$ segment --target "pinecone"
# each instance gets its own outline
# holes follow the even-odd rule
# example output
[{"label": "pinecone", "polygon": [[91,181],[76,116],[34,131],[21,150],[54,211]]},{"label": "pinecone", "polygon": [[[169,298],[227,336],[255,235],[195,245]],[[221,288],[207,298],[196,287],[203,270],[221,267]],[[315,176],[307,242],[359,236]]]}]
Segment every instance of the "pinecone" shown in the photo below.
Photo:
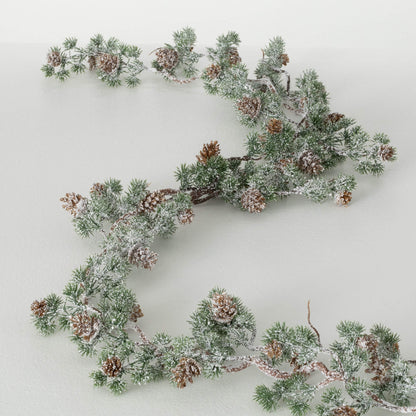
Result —
[{"label": "pinecone", "polygon": [[237,101],[237,107],[239,111],[245,115],[249,116],[250,118],[255,119],[259,115],[261,107],[261,99],[258,97],[252,97],[244,96],[243,98]]},{"label": "pinecone", "polygon": [[86,208],[87,204],[85,198],[78,194],[76,194],[72,192],[73,193],[66,193],[65,197],[60,198],[60,199],[63,203],[62,207],[66,210],[70,212],[74,217],[76,217],[84,212]]},{"label": "pinecone", "polygon": [[332,113],[328,115],[326,121],[327,119],[327,122],[335,123],[344,118],[344,115],[339,113]]},{"label": "pinecone", "polygon": [[389,380],[388,373],[391,367],[391,366],[386,359],[379,356],[378,351],[378,347],[379,343],[374,335],[365,334],[357,339],[356,343],[357,347],[368,352],[370,355],[370,359],[368,364],[368,368],[364,372],[374,374],[373,381],[384,383]]},{"label": "pinecone", "polygon": [[47,304],[45,300],[37,301],[36,299],[31,305],[31,310],[34,315],[38,317],[43,317],[47,311]]},{"label": "pinecone", "polygon": [[119,66],[120,62],[119,57],[116,55],[109,54],[107,53],[103,53],[98,56],[98,67],[103,71],[108,74],[110,74],[117,70]]},{"label": "pinecone", "polygon": [[267,344],[264,348],[264,351],[268,357],[272,359],[275,358],[277,359],[281,357],[282,353],[282,350],[278,342],[279,341],[273,340],[271,342]]},{"label": "pinecone", "polygon": [[211,303],[211,310],[214,320],[221,323],[230,323],[233,319],[237,313],[237,309],[236,305],[233,301],[232,297],[225,293],[216,293],[212,296]]},{"label": "pinecone", "polygon": [[62,60],[61,57],[60,53],[57,51],[53,51],[48,54],[47,59],[48,64],[52,66],[52,67],[56,67],[60,65]]},{"label": "pinecone", "polygon": [[105,375],[109,377],[115,377],[120,374],[120,373],[122,369],[122,365],[121,361],[118,357],[114,356],[110,358],[109,358],[104,362],[102,366],[102,370]]},{"label": "pinecone", "polygon": [[195,216],[192,210],[193,209],[187,209],[183,211],[181,211],[178,215],[178,219],[181,224],[183,224],[183,225],[192,223],[194,216]]},{"label": "pinecone", "polygon": [[281,61],[283,66],[286,66],[289,62],[289,56],[286,54],[282,54],[280,55],[280,59]]},{"label": "pinecone", "polygon": [[381,158],[384,161],[388,161],[394,157],[395,153],[395,149],[392,147],[388,145],[381,145],[379,149],[378,154]]},{"label": "pinecone", "polygon": [[352,193],[348,191],[342,191],[344,192],[337,193],[335,197],[335,201],[337,205],[344,206],[348,206],[352,199]]},{"label": "pinecone", "polygon": [[201,369],[198,363],[194,359],[190,358],[182,357],[179,362],[178,365],[171,370],[174,380],[177,384],[177,388],[182,388],[186,387],[187,382],[193,383],[193,377],[198,377],[201,373]]},{"label": "pinecone", "polygon": [[138,304],[134,306],[130,315],[129,319],[134,322],[137,322],[138,318],[140,318],[144,316],[144,315],[141,309],[140,304],[139,306]]},{"label": "pinecone", "polygon": [[267,125],[267,129],[270,134],[277,134],[281,132],[283,127],[282,121],[275,118],[271,118],[273,119],[270,119]]},{"label": "pinecone", "polygon": [[148,193],[144,199],[140,202],[139,207],[139,212],[141,213],[154,211],[158,205],[166,201],[166,198],[164,193],[159,191],[153,191],[155,192]]},{"label": "pinecone", "polygon": [[333,416],[357,416],[357,411],[353,408],[349,406],[345,405],[346,406],[339,407],[333,411]]},{"label": "pinecone", "polygon": [[158,257],[157,253],[153,252],[148,248],[143,247],[139,245],[134,245],[129,251],[128,255],[128,259],[129,263],[134,265],[138,267],[141,266],[146,269],[151,269],[156,264]]},{"label": "pinecone", "polygon": [[88,57],[89,70],[91,71],[96,69],[97,65],[97,57],[94,55],[92,55]]},{"label": "pinecone", "polygon": [[197,160],[205,165],[209,159],[220,154],[220,147],[217,141],[216,140],[206,144],[204,144],[202,150],[201,150],[199,155],[196,156]]},{"label": "pinecone", "polygon": [[91,188],[90,191],[91,194],[96,194],[94,195],[100,196],[104,193],[105,187],[103,184],[99,183],[94,183]]},{"label": "pinecone", "polygon": [[206,75],[212,80],[216,78],[220,75],[221,71],[221,66],[216,64],[213,64],[207,68],[206,69]]},{"label": "pinecone", "polygon": [[251,213],[259,213],[263,211],[266,205],[266,201],[264,197],[259,190],[253,188],[249,188],[242,194],[241,199],[241,204],[244,209]]},{"label": "pinecone", "polygon": [[228,60],[230,65],[235,65],[241,62],[241,58],[236,47],[232,47],[229,49],[228,56]]},{"label": "pinecone", "polygon": [[322,166],[320,158],[311,151],[306,149],[301,155],[298,160],[297,165],[301,171],[310,175],[316,175],[320,173],[324,170],[323,166]]},{"label": "pinecone", "polygon": [[70,318],[72,325],[74,335],[76,335],[83,338],[85,341],[90,342],[93,340],[98,333],[99,327],[99,323],[98,319],[94,316],[90,316],[85,312],[71,317]]},{"label": "pinecone", "polygon": [[171,48],[159,48],[156,52],[156,58],[157,62],[160,66],[166,70],[171,70],[178,64],[179,58],[177,51]]}]

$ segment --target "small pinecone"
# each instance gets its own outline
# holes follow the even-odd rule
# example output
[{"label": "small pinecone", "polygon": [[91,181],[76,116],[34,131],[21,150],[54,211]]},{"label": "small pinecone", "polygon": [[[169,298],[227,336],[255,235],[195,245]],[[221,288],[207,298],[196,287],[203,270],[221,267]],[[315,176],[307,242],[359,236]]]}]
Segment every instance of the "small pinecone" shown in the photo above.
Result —
[{"label": "small pinecone", "polygon": [[169,48],[159,48],[156,52],[156,58],[157,62],[160,66],[166,70],[171,70],[177,65],[179,60],[179,56],[176,50]]},{"label": "small pinecone", "polygon": [[341,192],[336,195],[335,200],[336,204],[342,206],[348,206],[352,199],[352,193],[348,191],[343,191],[345,192]]},{"label": "small pinecone", "polygon": [[220,154],[220,147],[217,141],[216,140],[214,141],[209,142],[211,143],[205,144],[203,145],[203,149],[201,150],[199,155],[196,156],[197,160],[205,165],[209,159]]},{"label": "small pinecone", "polygon": [[90,316],[85,312],[71,317],[70,319],[72,323],[73,333],[78,336],[82,337],[85,341],[89,342],[97,335],[99,328],[99,322],[97,318],[93,316]]},{"label": "small pinecone", "polygon": [[139,206],[139,210],[141,213],[146,212],[151,212],[155,210],[157,206],[158,205],[166,201],[165,194],[159,191],[153,191],[155,192],[148,193],[145,198],[141,201]]},{"label": "small pinecone", "polygon": [[269,358],[274,358],[279,359],[282,354],[282,350],[278,342],[279,341],[273,340],[265,346],[264,351]]},{"label": "small pinecone", "polygon": [[96,194],[94,195],[100,196],[102,195],[105,189],[105,187],[103,184],[99,183],[94,183],[91,188],[90,191],[91,194]]},{"label": "small pinecone", "polygon": [[282,121],[274,118],[270,119],[267,125],[267,129],[270,134],[277,134],[281,132],[283,127]]},{"label": "small pinecone", "polygon": [[320,173],[324,170],[323,166],[322,166],[320,158],[311,151],[306,149],[301,155],[298,160],[297,165],[301,171],[310,175],[316,175]]},{"label": "small pinecone", "polygon": [[259,115],[261,107],[261,99],[258,97],[252,97],[244,96],[243,98],[238,101],[237,102],[237,107],[239,111],[245,115],[249,116],[250,118],[254,119]]},{"label": "small pinecone", "polygon": [[395,152],[394,148],[388,145],[381,145],[379,149],[378,154],[381,158],[384,161],[388,161],[394,157],[395,153]]},{"label": "small pinecone", "polygon": [[98,55],[98,67],[103,71],[108,74],[110,74],[114,72],[114,71],[118,69],[120,61],[118,56],[106,53],[105,53]]},{"label": "small pinecone", "polygon": [[229,58],[228,58],[230,66],[231,65],[235,65],[241,62],[241,58],[239,55],[237,48],[233,47],[232,46],[229,50],[228,54]]},{"label": "small pinecone", "polygon": [[75,217],[82,213],[86,208],[86,201],[81,195],[73,193],[66,193],[65,197],[60,198],[60,201],[64,203],[63,204],[62,207],[66,210],[68,211]]},{"label": "small pinecone", "polygon": [[281,54],[280,57],[281,61],[283,66],[286,66],[289,62],[289,56],[286,54]]},{"label": "small pinecone", "polygon": [[57,51],[53,51],[49,53],[47,58],[48,64],[52,66],[52,67],[56,67],[60,65],[61,63],[61,56],[59,52]]},{"label": "small pinecone", "polygon": [[158,254],[149,250],[151,249],[136,245],[130,249],[128,255],[128,259],[129,263],[137,266],[137,267],[141,266],[146,269],[151,269],[156,263],[158,259]]},{"label": "small pinecone", "polygon": [[178,215],[178,219],[180,223],[184,225],[187,224],[191,224],[195,215],[194,214],[192,210],[193,209],[187,209],[183,211],[181,211]]},{"label": "small pinecone", "polygon": [[97,57],[94,55],[88,57],[89,70],[91,71],[96,69],[97,65]]},{"label": "small pinecone", "polygon": [[206,75],[212,80],[216,78],[220,75],[221,71],[221,66],[216,64],[213,64],[207,68],[206,69]]},{"label": "small pinecone", "polygon": [[344,118],[344,115],[339,113],[332,113],[327,116],[327,121],[332,123],[336,123],[337,122],[343,118]]},{"label": "small pinecone", "polygon": [[377,348],[378,344],[378,342],[375,337],[374,335],[370,335],[366,334],[362,336],[357,338],[356,343],[357,347],[361,349],[366,350],[371,352],[375,352]]},{"label": "small pinecone", "polygon": [[339,407],[333,411],[333,416],[357,416],[357,411],[349,406],[345,405],[346,406]]},{"label": "small pinecone", "polygon": [[212,296],[211,305],[211,309],[214,320],[221,323],[230,323],[233,319],[237,312],[237,308],[235,303],[233,301],[232,297],[225,293],[217,293]]},{"label": "small pinecone", "polygon": [[171,370],[173,374],[174,380],[177,384],[177,388],[182,388],[186,387],[187,382],[193,383],[193,377],[198,377],[201,373],[201,369],[198,363],[194,359],[190,358],[182,357],[179,362],[178,365]]},{"label": "small pinecone", "polygon": [[122,365],[121,361],[118,357],[114,356],[110,358],[109,358],[103,363],[102,368],[103,373],[109,377],[115,377],[120,373],[122,369]]},{"label": "small pinecone", "polygon": [[259,190],[253,188],[249,188],[242,194],[241,199],[241,204],[244,209],[251,213],[259,213],[263,211],[266,205],[266,201],[264,197]]},{"label": "small pinecone", "polygon": [[34,315],[38,317],[43,317],[47,311],[47,304],[45,300],[37,301],[36,299],[31,305],[31,310]]},{"label": "small pinecone", "polygon": [[144,316],[144,315],[141,309],[140,304],[139,306],[138,304],[134,306],[130,315],[129,319],[134,322],[137,322],[138,318],[140,318]]}]

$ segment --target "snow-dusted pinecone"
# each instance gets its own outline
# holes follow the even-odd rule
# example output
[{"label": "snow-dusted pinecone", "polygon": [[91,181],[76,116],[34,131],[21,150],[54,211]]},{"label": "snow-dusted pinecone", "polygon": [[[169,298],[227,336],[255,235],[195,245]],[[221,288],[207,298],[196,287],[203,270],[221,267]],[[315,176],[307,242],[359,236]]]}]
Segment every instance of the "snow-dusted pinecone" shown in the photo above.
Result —
[{"label": "snow-dusted pinecone", "polygon": [[336,408],[333,412],[333,416],[357,416],[357,411],[353,408],[347,405],[344,406]]},{"label": "snow-dusted pinecone", "polygon": [[159,65],[166,70],[171,70],[177,65],[179,60],[179,56],[177,51],[171,48],[159,48],[156,52],[156,60]]},{"label": "snow-dusted pinecone", "polygon": [[243,98],[237,101],[237,107],[239,111],[243,114],[248,116],[253,119],[257,118],[260,112],[261,106],[261,99],[258,97],[252,97],[244,96]]},{"label": "snow-dusted pinecone", "polygon": [[282,350],[277,340],[273,340],[264,347],[264,351],[267,356],[272,359],[272,358],[276,358],[276,359],[280,358],[282,354]]},{"label": "snow-dusted pinecone", "polygon": [[56,67],[60,65],[62,61],[62,59],[60,53],[57,51],[52,51],[48,54],[47,59],[48,64],[52,66],[52,67]]},{"label": "snow-dusted pinecone", "polygon": [[229,58],[228,58],[230,66],[231,65],[235,65],[241,62],[241,58],[238,52],[237,48],[233,47],[232,46],[229,50],[228,54]]},{"label": "snow-dusted pinecone", "polygon": [[181,211],[178,215],[178,221],[183,225],[192,223],[194,216],[195,216],[192,210],[193,209],[187,209],[183,211]]},{"label": "snow-dusted pinecone", "polygon": [[109,54],[107,53],[103,53],[98,56],[98,67],[103,71],[108,74],[110,74],[117,70],[119,66],[120,62],[119,57],[116,55]]},{"label": "snow-dusted pinecone", "polygon": [[280,59],[281,61],[283,66],[286,66],[289,62],[289,56],[286,54],[282,54],[280,55]]},{"label": "snow-dusted pinecone", "polygon": [[158,259],[157,253],[150,251],[150,249],[146,247],[146,248],[139,245],[136,245],[130,249],[128,255],[128,259],[129,263],[134,265],[138,267],[140,266],[146,269],[151,269],[156,263]]},{"label": "snow-dusted pinecone", "polygon": [[249,188],[242,194],[241,199],[241,204],[244,209],[251,213],[259,213],[263,211],[266,205],[266,201],[264,197],[259,190],[253,188]]},{"label": "snow-dusted pinecone", "polygon": [[237,312],[237,307],[232,298],[232,297],[225,293],[216,293],[212,296],[211,303],[211,309],[212,315],[214,320],[221,323],[230,323],[234,318]]},{"label": "snow-dusted pinecone", "polygon": [[97,57],[94,55],[92,55],[88,57],[89,70],[91,71],[96,69],[97,65]]},{"label": "snow-dusted pinecone", "polygon": [[109,358],[105,361],[104,362],[102,366],[102,370],[105,375],[109,377],[115,377],[120,374],[120,373],[122,369],[122,365],[121,361],[118,357],[114,356],[110,358]]},{"label": "snow-dusted pinecone", "polygon": [[386,145],[381,145],[379,149],[378,154],[383,161],[388,161],[393,158],[395,154],[395,150],[392,146]]},{"label": "snow-dusted pinecone", "polygon": [[84,212],[87,206],[86,200],[81,195],[73,193],[66,193],[65,197],[60,198],[60,201],[63,202],[62,207],[66,210],[70,212],[74,217],[76,217]]},{"label": "snow-dusted pinecone", "polygon": [[90,191],[91,194],[96,194],[94,195],[100,196],[102,195],[105,189],[105,187],[103,184],[99,183],[94,183],[91,188]]},{"label": "snow-dusted pinecone", "polygon": [[84,313],[77,314],[69,318],[71,319],[74,336],[75,335],[82,337],[85,341],[90,342],[93,340],[98,333],[99,329],[99,322],[97,318],[93,316],[89,316],[85,311]]},{"label": "snow-dusted pinecone", "polygon": [[271,118],[268,122],[267,127],[268,132],[271,134],[277,134],[281,132],[283,127],[282,121],[275,118]]},{"label": "snow-dusted pinecone", "polygon": [[206,69],[205,71],[207,76],[211,79],[215,79],[216,78],[220,75],[221,71],[221,66],[216,64],[213,64],[207,68]]},{"label": "snow-dusted pinecone", "polygon": [[187,382],[193,383],[193,378],[199,376],[201,373],[201,369],[198,363],[192,358],[182,357],[179,362],[178,365],[171,370],[173,374],[174,381],[176,382],[178,388],[182,388],[186,387]]},{"label": "snow-dusted pinecone", "polygon": [[199,155],[196,156],[197,160],[205,165],[209,159],[220,154],[220,147],[217,141],[216,140],[206,144],[204,144],[202,150],[201,150]]},{"label": "snow-dusted pinecone", "polygon": [[31,310],[34,315],[38,317],[43,317],[47,311],[47,304],[45,300],[37,301],[36,299],[31,305]]},{"label": "snow-dusted pinecone", "polygon": [[151,212],[155,210],[157,206],[158,205],[166,201],[166,198],[164,193],[159,191],[153,191],[155,192],[148,193],[144,199],[140,202],[139,206],[139,210],[141,213],[146,212]]},{"label": "snow-dusted pinecone", "polygon": [[138,304],[134,306],[130,315],[129,319],[134,322],[137,322],[138,318],[140,318],[144,316],[142,311],[140,305],[139,306]]},{"label": "snow-dusted pinecone", "polygon": [[332,123],[336,123],[337,122],[343,118],[344,118],[344,115],[342,114],[338,113],[334,112],[336,113],[332,113],[327,116],[327,121]]},{"label": "snow-dusted pinecone", "polygon": [[316,175],[320,173],[324,170],[323,166],[322,166],[320,158],[311,151],[306,149],[301,155],[298,160],[297,165],[301,171],[310,175]]},{"label": "snow-dusted pinecone", "polygon": [[335,199],[336,204],[342,206],[348,206],[352,199],[352,193],[348,191],[344,191],[336,194]]}]

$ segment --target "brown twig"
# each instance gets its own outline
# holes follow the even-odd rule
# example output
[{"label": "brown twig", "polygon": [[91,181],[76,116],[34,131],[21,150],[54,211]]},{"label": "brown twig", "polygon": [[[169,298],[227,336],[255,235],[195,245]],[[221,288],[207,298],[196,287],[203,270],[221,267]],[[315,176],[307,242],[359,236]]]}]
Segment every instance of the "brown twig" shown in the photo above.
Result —
[{"label": "brown twig", "polygon": [[308,300],[307,307],[308,311],[307,320],[309,325],[315,333],[317,336],[318,341],[320,346],[322,346],[322,345],[319,332],[318,331],[311,322],[310,317],[311,313],[310,308],[310,300]]}]

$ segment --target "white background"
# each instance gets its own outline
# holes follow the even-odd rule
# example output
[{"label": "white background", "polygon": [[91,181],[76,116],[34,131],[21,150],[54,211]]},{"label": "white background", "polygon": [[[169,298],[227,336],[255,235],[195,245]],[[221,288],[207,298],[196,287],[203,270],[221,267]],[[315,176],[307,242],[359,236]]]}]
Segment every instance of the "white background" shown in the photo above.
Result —
[{"label": "white background", "polygon": [[198,207],[193,225],[181,228],[172,239],[156,243],[160,259],[153,272],[136,272],[128,279],[145,312],[141,325],[148,334],[164,330],[174,335],[188,333],[186,319],[211,288],[218,285],[241,297],[257,317],[259,335],[277,319],[294,325],[306,323],[306,300],[311,299],[313,320],[326,344],[335,337],[335,325],[342,319],[359,320],[368,325],[381,321],[402,335],[401,350],[406,357],[416,358],[415,307],[415,128],[415,6],[413,1],[257,1],[246,4],[240,1],[173,2],[105,1],[2,1],[0,8],[0,115],[1,275],[0,415],[46,414],[131,415],[265,415],[251,399],[256,385],[272,381],[252,369],[214,381],[200,380],[180,392],[166,382],[131,389],[121,397],[113,397],[108,391],[93,388],[87,374],[96,367],[93,359],[81,358],[65,332],[45,338],[35,332],[28,313],[32,300],[63,289],[73,269],[98,248],[98,239],[82,240],[73,231],[69,216],[60,208],[59,197],[71,191],[87,194],[91,183],[116,176],[126,185],[132,177],[147,178],[153,188],[174,186],[173,171],[179,163],[193,161],[203,142],[219,139],[224,156],[243,154],[246,130],[239,125],[229,102],[205,94],[199,82],[189,86],[170,85],[152,73],[143,74],[143,84],[135,90],[107,88],[90,74],[76,77],[62,84],[52,79],[44,79],[39,69],[44,62],[48,46],[59,43],[67,36],[77,36],[83,44],[96,32],[143,46],[145,63],[150,64],[149,50],[171,40],[171,32],[188,24],[195,28],[199,37],[199,49],[214,43],[217,35],[233,29],[241,34],[243,59],[253,69],[268,39],[278,34],[285,38],[290,59],[288,70],[296,77],[304,68],[314,67],[329,90],[333,110],[355,117],[370,133],[385,131],[399,150],[399,161],[388,165],[385,175],[379,178],[357,176],[359,185],[350,208],[336,208],[331,202],[319,205],[301,198],[291,198],[269,206],[261,216],[250,215],[216,201]]}]

